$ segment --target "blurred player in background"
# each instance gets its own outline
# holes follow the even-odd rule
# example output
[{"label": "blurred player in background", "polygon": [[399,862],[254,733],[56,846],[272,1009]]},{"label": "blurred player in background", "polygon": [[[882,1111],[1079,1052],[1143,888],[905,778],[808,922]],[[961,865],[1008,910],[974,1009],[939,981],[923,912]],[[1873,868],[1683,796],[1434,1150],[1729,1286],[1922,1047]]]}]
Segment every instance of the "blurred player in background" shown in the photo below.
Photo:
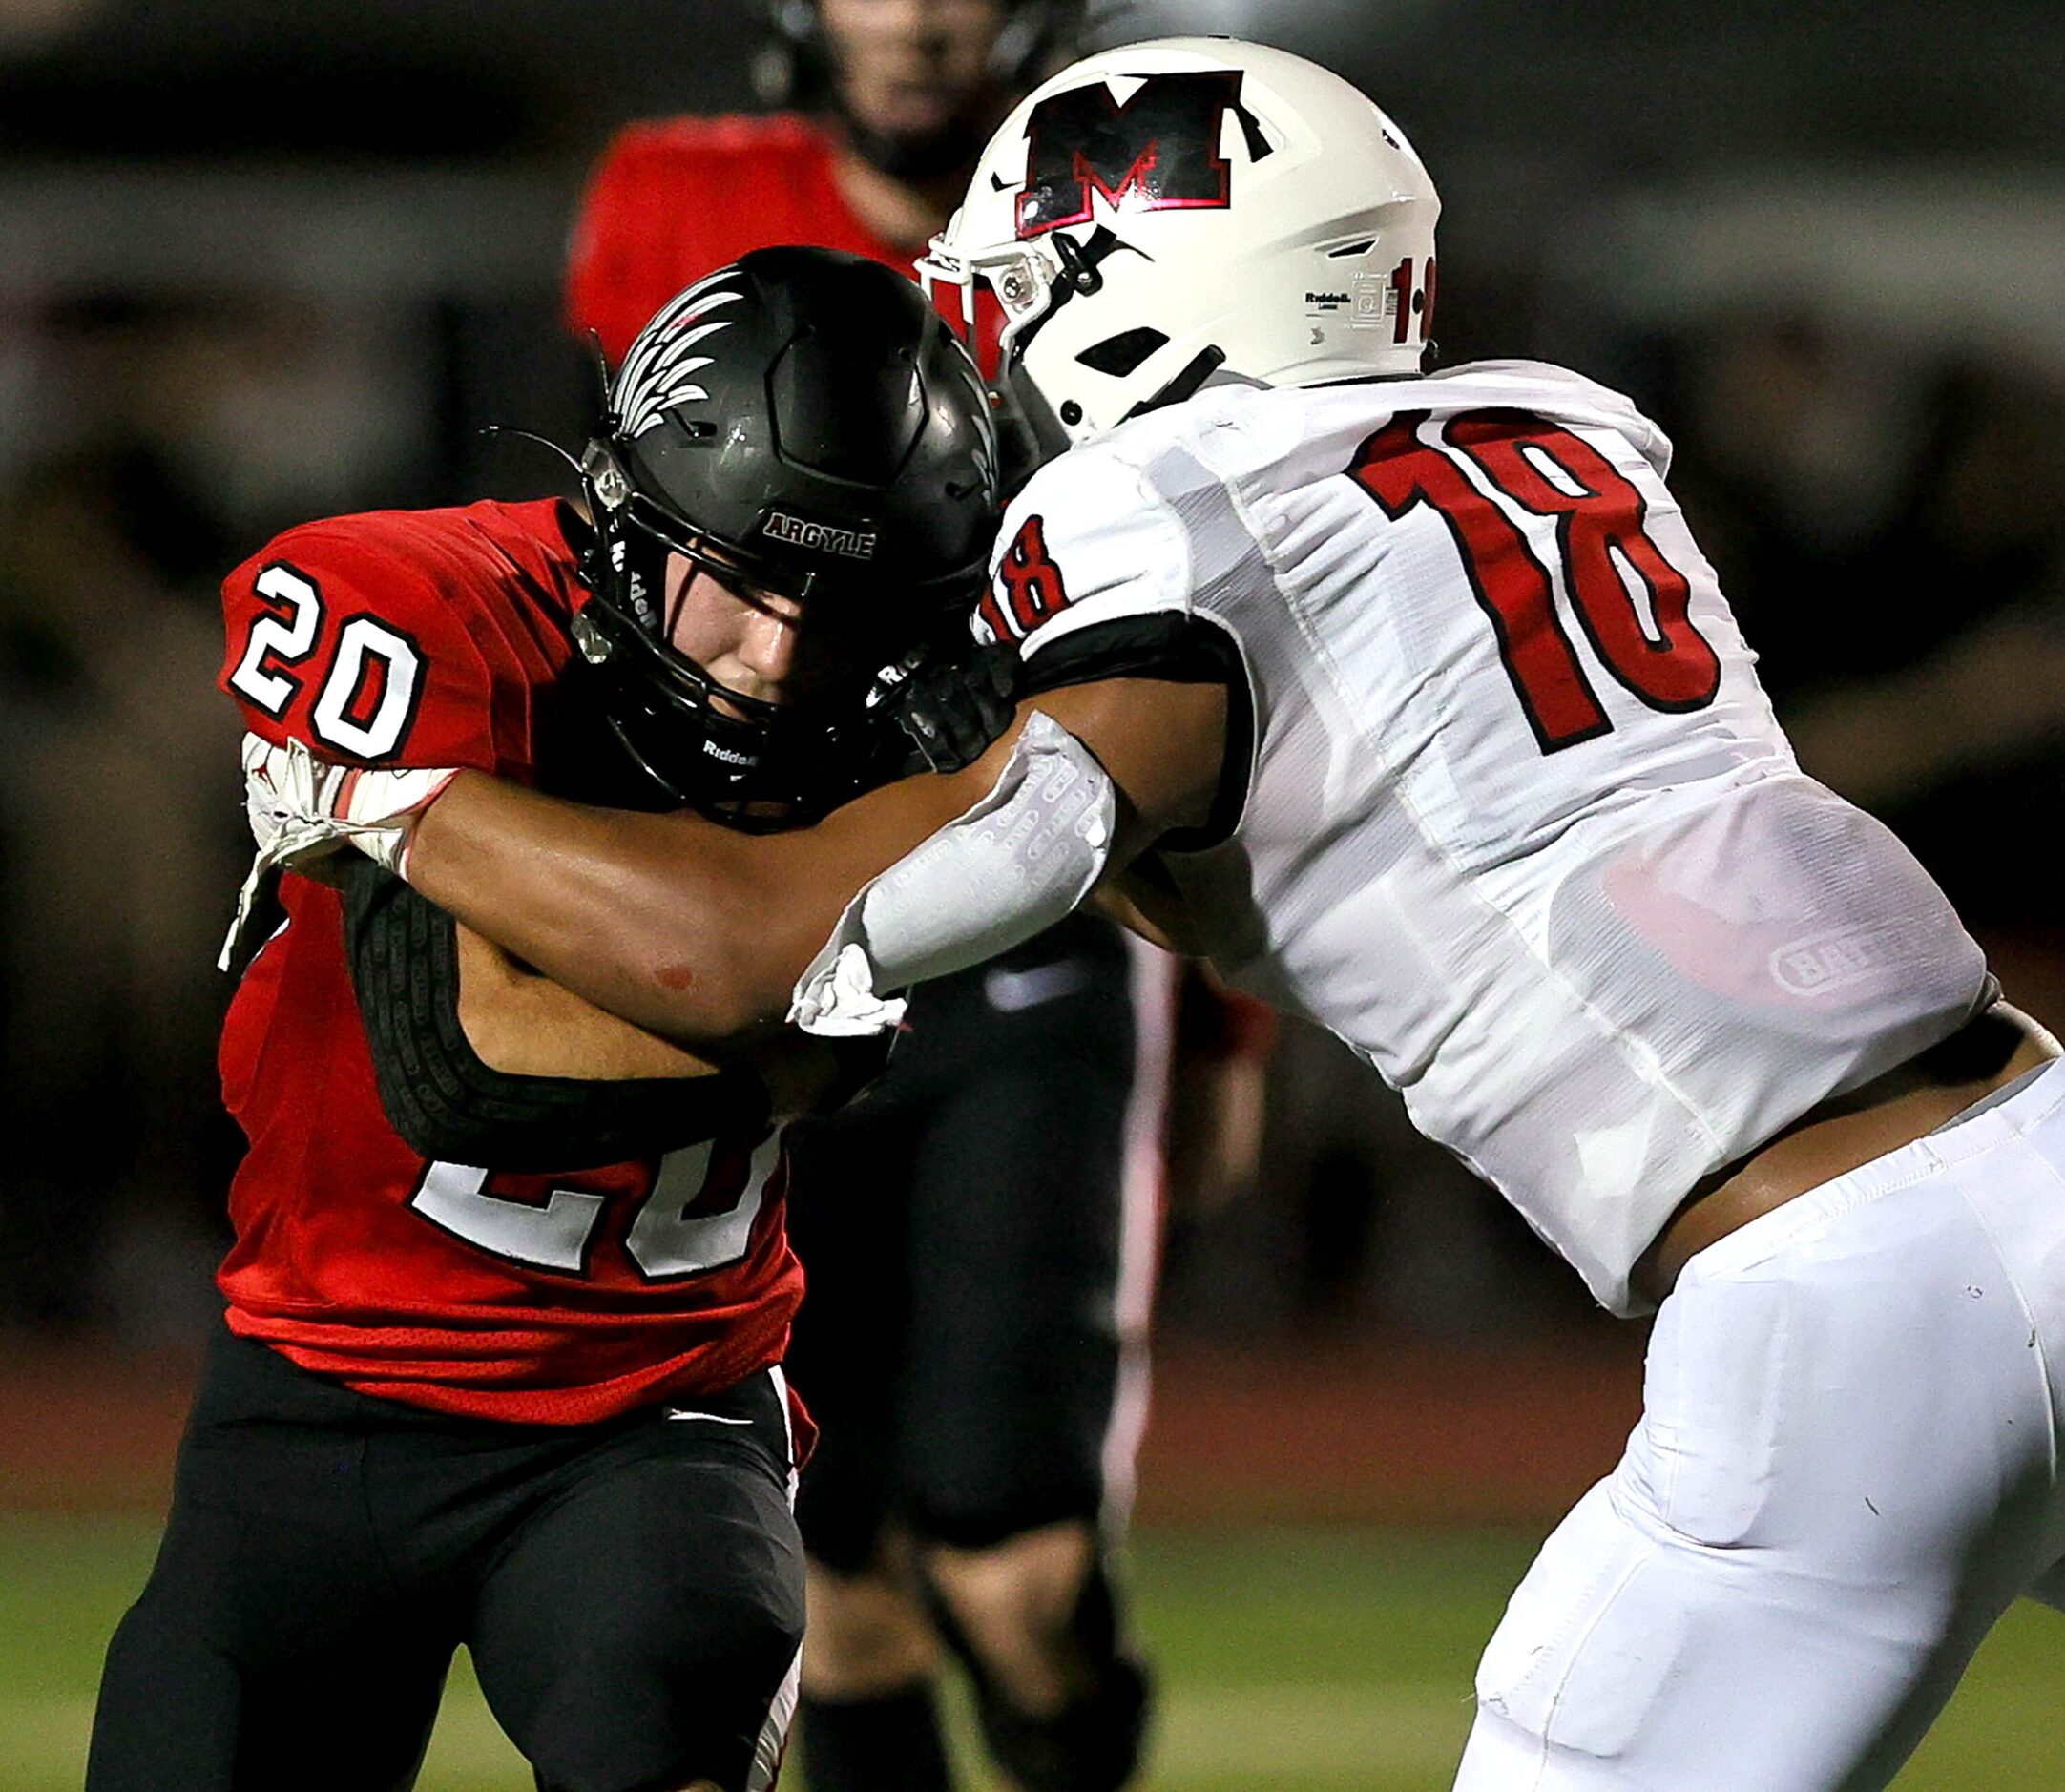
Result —
[{"label": "blurred player in background", "polygon": [[[425,815],[402,788],[359,817],[411,837],[423,888],[594,998],[683,1036],[724,1036],[769,1011],[832,1031],[894,1022],[896,990],[986,951],[1100,888],[1151,929],[1202,948],[1243,987],[1321,1017],[1404,1090],[1413,1119],[1497,1185],[1617,1313],[1656,1312],[1641,1416],[1620,1462],[1547,1541],[1481,1659],[1464,1792],[1865,1792],[1891,1782],[1994,1621],[2018,1594],[2065,1598],[2065,1069],[2056,1040],[2010,1006],[1945,895],[1888,830],[1799,771],[1718,581],[1664,480],[1669,441],[1626,400],[1568,370],[1521,361],[1423,369],[1435,296],[1434,188],[1399,129],[1348,84],[1283,52],[1199,38],[1132,46],[1065,71],[1006,122],[926,269],[978,340],[984,295],[1007,312],[997,378],[1057,453],[1012,502],[977,634],[1019,641],[1031,691],[1010,739],[958,776],[896,783],[779,843],[738,843],[686,818],[607,817],[463,777]],[[780,888],[775,925],[711,938],[668,926],[657,894],[733,906]]]},{"label": "blurred player in background", "polygon": [[[1116,1569],[1146,1401],[1145,1332],[1158,1231],[1159,1149],[1172,1032],[1172,961],[1086,915],[921,994],[889,1073],[863,1105],[794,1134],[791,1234],[809,1279],[788,1363],[823,1430],[798,1506],[811,1565],[800,1745],[815,1792],[920,1792],[950,1783],[934,1692],[941,1636],[969,1671],[991,1755],[1026,1792],[1102,1792],[1130,1779],[1143,1736],[1148,1683],[1127,1642]],[[775,115],[678,118],[629,125],[601,156],[573,235],[567,315],[615,361],[659,302],[688,281],[757,245],[806,240],[867,255],[906,274],[957,199],[984,140],[1020,92],[1074,52],[1082,7],[1065,0],[774,0],[756,77]]]},{"label": "blurred player in background", "polygon": [[646,320],[685,281],[750,248],[777,242],[811,242],[870,257],[907,273],[957,201],[984,139],[1023,89],[1074,53],[1082,22],[1082,0],[767,0],[767,36],[754,72],[761,96],[782,110],[761,116],[680,117],[630,124],[607,147],[591,178],[573,233],[567,289],[569,324],[579,336],[594,330],[613,365]]},{"label": "blurred player in background", "polygon": [[[228,1012],[220,1059],[226,1100],[251,1142],[230,1196],[237,1240],[219,1277],[229,1322],[214,1338],[155,1573],[109,1647],[88,1780],[94,1792],[288,1786],[366,1792],[413,1783],[454,1648],[467,1643],[490,1708],[549,1792],[761,1792],[780,1769],[804,1618],[803,1549],[789,1504],[803,1454],[781,1364],[803,1280],[785,1237],[782,1122],[851,1088],[856,1067],[784,1031],[705,1060],[599,1013],[454,926],[386,869],[356,860],[334,887],[290,874]],[[639,526],[603,539],[559,500],[342,517],[289,531],[227,579],[224,685],[252,729],[337,760],[471,765],[568,794],[704,810],[743,827],[806,820],[906,762],[894,704],[866,704],[878,667],[927,648],[978,589],[997,501],[989,406],[966,355],[911,284],[866,260],[785,248],[724,270],[668,308],[626,365],[587,461],[594,481],[637,494]],[[690,393],[721,409],[728,436],[722,457],[671,412]],[[671,351],[696,330],[719,340],[699,358]]]}]

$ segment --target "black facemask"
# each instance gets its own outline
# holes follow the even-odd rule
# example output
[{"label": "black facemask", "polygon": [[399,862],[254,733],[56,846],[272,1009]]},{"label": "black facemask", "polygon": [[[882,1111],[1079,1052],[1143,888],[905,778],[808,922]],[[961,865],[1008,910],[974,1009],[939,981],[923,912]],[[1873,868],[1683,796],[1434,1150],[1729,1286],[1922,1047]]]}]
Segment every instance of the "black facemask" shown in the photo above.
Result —
[{"label": "black facemask", "polygon": [[[948,625],[960,629],[980,588],[995,519],[995,448],[987,398],[974,368],[912,281],[867,260],[823,250],[780,248],[757,251],[705,278],[660,310],[626,354],[580,468],[595,532],[583,571],[594,595],[574,623],[585,684],[631,761],[660,794],[737,826],[761,830],[807,823],[903,767],[901,732],[869,698],[868,671],[927,645]],[[727,688],[672,644],[675,617],[665,613],[669,556],[678,554],[751,604],[760,594],[802,606],[813,616],[810,659],[794,683],[795,701],[773,704]]]}]

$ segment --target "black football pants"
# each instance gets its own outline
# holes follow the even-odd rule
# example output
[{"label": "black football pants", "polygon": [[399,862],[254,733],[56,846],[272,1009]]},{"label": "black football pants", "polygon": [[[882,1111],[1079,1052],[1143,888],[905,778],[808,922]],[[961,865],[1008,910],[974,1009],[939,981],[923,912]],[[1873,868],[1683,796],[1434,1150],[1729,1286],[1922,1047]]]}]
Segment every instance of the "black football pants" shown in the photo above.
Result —
[{"label": "black football pants", "polygon": [[414,1782],[454,1647],[467,1644],[491,1710],[549,1792],[659,1792],[700,1777],[744,1792],[756,1759],[779,1753],[803,1623],[802,1551],[787,1499],[790,1466],[782,1394],[765,1373],[683,1408],[657,1407],[617,1421],[568,1429],[449,1418],[357,1393],[224,1331],[214,1345],[178,1463],[172,1514],[151,1579],[108,1649],[87,1777],[93,1792],[379,1792]]},{"label": "black football pants", "polygon": [[871,1560],[884,1524],[895,1517],[928,1539],[982,1549],[1053,1521],[1098,1518],[1106,1495],[1104,1459],[1124,1357],[1116,1326],[1129,1102],[1135,1086],[1137,1031],[1125,942],[1108,923],[1079,915],[982,969],[920,986],[887,1073],[853,1108],[790,1129],[789,1237],[810,1278],[787,1358],[822,1435],[800,1491],[799,1515],[812,1554],[834,1571],[854,1572]]}]

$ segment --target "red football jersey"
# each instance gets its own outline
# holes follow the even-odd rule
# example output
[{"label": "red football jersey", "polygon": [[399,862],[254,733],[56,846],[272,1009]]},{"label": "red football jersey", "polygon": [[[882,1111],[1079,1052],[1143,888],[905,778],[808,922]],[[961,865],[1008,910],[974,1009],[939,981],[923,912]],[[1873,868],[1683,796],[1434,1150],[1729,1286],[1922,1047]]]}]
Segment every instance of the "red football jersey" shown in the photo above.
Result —
[{"label": "red football jersey", "polygon": [[833,146],[821,128],[797,115],[689,117],[629,125],[609,144],[592,176],[572,238],[566,313],[575,334],[595,330],[614,367],[638,331],[672,296],[699,277],[756,248],[790,243],[818,245],[866,255],[910,276],[917,252],[882,241],[854,214],[835,183]]},{"label": "red football jersey", "polygon": [[[326,886],[290,874],[281,893],[289,919],[246,969],[226,1019],[219,1056],[225,1101],[251,1142],[230,1192],[236,1242],[219,1276],[233,1329],[360,1390],[447,1412],[534,1423],[589,1423],[648,1402],[719,1389],[781,1360],[803,1279],[786,1241],[780,1139],[748,1113],[736,1133],[655,1159],[558,1175],[513,1175],[423,1159],[393,1132],[377,1098],[371,1056],[346,967],[340,898]],[[323,756],[391,764],[469,766],[531,783],[553,757],[572,615],[583,597],[560,506],[547,502],[344,517],[289,531],[236,571],[224,584],[227,647],[222,681],[253,729],[275,740],[298,736]]]}]

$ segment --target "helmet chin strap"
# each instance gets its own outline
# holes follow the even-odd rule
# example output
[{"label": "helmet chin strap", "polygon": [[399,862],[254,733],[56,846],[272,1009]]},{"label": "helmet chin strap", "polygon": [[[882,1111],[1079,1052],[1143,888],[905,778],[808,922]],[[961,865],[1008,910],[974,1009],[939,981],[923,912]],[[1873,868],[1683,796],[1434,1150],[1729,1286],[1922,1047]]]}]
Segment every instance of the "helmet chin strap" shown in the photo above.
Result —
[{"label": "helmet chin strap", "polygon": [[1126,421],[1162,407],[1183,402],[1197,393],[1226,361],[1225,351],[1216,345],[1208,344],[1198,352],[1191,360],[1156,392],[1136,404],[1126,414]]}]

